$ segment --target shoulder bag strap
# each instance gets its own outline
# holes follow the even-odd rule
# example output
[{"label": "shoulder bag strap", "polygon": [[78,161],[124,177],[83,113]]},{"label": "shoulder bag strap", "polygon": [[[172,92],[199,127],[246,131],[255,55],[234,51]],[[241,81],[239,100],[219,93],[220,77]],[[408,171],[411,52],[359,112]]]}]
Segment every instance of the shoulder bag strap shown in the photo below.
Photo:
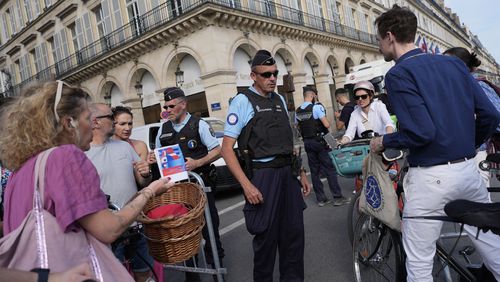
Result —
[{"label": "shoulder bag strap", "polygon": [[[40,264],[40,268],[49,269],[48,256],[45,232],[44,215],[43,213],[44,207],[45,174],[46,163],[50,153],[56,148],[54,147],[40,153],[36,161],[35,165],[34,188],[33,210],[34,210],[36,218],[37,251]],[[86,233],[85,234],[89,247],[89,253],[94,273],[99,280],[99,281],[103,281],[103,276],[95,250],[88,238],[85,230],[82,231]]]},{"label": "shoulder bag strap", "polygon": [[40,268],[49,269],[47,247],[45,233],[45,227],[44,223],[43,212],[44,206],[43,199],[45,184],[45,172],[46,162],[50,153],[56,148],[51,148],[45,151],[44,151],[38,155],[35,165],[34,185],[33,204],[33,210],[35,214],[36,220],[37,251],[37,253],[40,263]]}]

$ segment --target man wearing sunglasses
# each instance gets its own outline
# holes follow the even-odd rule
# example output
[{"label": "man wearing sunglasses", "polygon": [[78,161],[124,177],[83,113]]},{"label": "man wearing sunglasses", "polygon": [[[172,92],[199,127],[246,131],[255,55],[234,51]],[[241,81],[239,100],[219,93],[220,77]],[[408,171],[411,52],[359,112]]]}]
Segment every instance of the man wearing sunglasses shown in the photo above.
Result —
[{"label": "man wearing sunglasses", "polygon": [[[304,184],[301,192],[301,184],[292,173],[293,135],[284,98],[275,92],[278,73],[276,62],[268,50],[259,50],[253,58],[250,77],[254,82],[253,86],[238,95],[230,102],[222,147],[222,153],[227,165],[243,188],[246,200],[244,211],[247,230],[253,235],[254,266],[253,275],[254,281],[268,281],[272,279],[277,250],[279,250],[280,262],[280,281],[304,281],[304,234],[303,211],[305,204],[302,195],[308,195],[311,188]],[[246,175],[233,149],[237,140],[241,153],[245,155]],[[305,179],[305,174],[302,170],[301,178]]]},{"label": "man wearing sunglasses", "polygon": [[[167,121],[163,123],[156,138],[156,147],[158,148],[175,144],[179,144],[183,154],[186,159],[186,170],[195,172],[200,175],[204,182],[205,186],[211,187],[212,191],[207,193],[207,197],[213,226],[219,259],[221,263],[224,256],[224,250],[220,241],[219,228],[219,218],[214,196],[216,187],[215,174],[215,167],[211,165],[213,161],[217,160],[220,156],[220,148],[219,143],[214,133],[207,122],[196,116],[191,115],[187,110],[187,99],[182,89],[175,87],[169,87],[164,92],[164,110],[167,116]],[[214,265],[210,243],[206,243],[205,248],[207,263]],[[187,280],[193,281],[198,280],[197,274],[193,273],[186,273]],[[208,230],[205,225],[202,231],[204,239],[209,242]]]},{"label": "man wearing sunglasses", "polygon": [[338,183],[336,171],[328,154],[329,147],[322,135],[329,133],[330,124],[326,116],[326,111],[322,104],[318,102],[314,103],[317,99],[317,89],[307,86],[303,88],[304,103],[296,109],[295,123],[296,122],[304,143],[304,147],[307,154],[309,167],[311,171],[311,177],[317,201],[320,208],[332,202],[325,194],[322,183],[320,179],[320,170],[327,178],[331,193],[334,199],[333,206],[340,206],[349,203],[350,199],[343,197],[339,183]]},{"label": "man wearing sunglasses", "polygon": [[354,140],[355,136],[362,137],[361,134],[366,131],[370,130],[381,135],[394,132],[395,127],[384,103],[373,99],[374,95],[374,87],[372,83],[368,81],[362,81],[357,83],[356,83],[353,89],[354,93],[354,99],[357,105],[351,115],[349,123],[343,137],[341,138],[340,143],[343,144]]},{"label": "man wearing sunglasses", "polygon": [[[101,188],[105,194],[110,195],[110,201],[121,209],[135,196],[139,189],[148,185],[151,180],[151,175],[149,165],[146,161],[141,160],[131,145],[124,141],[111,139],[114,133],[114,120],[111,108],[105,104],[96,103],[89,106],[91,112],[92,140],[90,148],[85,153],[97,169],[100,178]],[[129,261],[136,281],[145,281],[153,276],[148,265],[153,263],[153,259],[149,253],[146,239],[141,236],[130,237],[129,243],[120,239],[113,243],[112,248],[115,255],[121,262]],[[134,225],[128,230],[137,235],[138,226]]]}]

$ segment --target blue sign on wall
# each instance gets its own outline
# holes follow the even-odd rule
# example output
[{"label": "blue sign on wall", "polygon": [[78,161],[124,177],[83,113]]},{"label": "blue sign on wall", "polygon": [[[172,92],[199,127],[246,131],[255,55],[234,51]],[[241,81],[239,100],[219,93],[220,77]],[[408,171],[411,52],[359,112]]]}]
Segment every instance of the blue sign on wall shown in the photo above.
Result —
[{"label": "blue sign on wall", "polygon": [[216,111],[221,110],[221,106],[219,101],[218,103],[212,103],[211,105],[211,109],[212,111]]}]

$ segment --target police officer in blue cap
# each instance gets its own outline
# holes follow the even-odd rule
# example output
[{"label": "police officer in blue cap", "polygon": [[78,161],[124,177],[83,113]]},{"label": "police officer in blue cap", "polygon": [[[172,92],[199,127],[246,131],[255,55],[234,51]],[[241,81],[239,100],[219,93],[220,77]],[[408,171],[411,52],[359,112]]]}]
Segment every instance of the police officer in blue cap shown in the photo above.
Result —
[{"label": "police officer in blue cap", "polygon": [[[310,186],[305,184],[305,171],[301,172],[302,186],[292,168],[293,158],[293,135],[284,98],[275,92],[278,73],[276,62],[268,50],[259,50],[253,58],[250,77],[254,82],[253,86],[239,94],[230,102],[222,147],[222,154],[230,170],[243,187],[246,200],[244,211],[247,230],[253,235],[254,264],[253,275],[254,281],[272,281],[276,253],[278,249],[280,258],[280,281],[304,281],[304,235],[303,212],[305,204],[302,196],[310,194]],[[238,152],[241,156],[241,165],[233,147],[238,140]]]},{"label": "police officer in blue cap", "polygon": [[[161,127],[156,138],[156,148],[170,145],[179,144],[183,154],[186,159],[186,170],[195,172],[200,175],[204,182],[205,186],[211,186],[212,192],[207,192],[207,197],[212,221],[219,258],[221,263],[224,256],[224,250],[221,243],[219,233],[219,218],[214,198],[215,182],[213,171],[215,168],[210,164],[220,157],[221,148],[216,137],[207,122],[196,116],[192,116],[187,110],[187,100],[183,90],[177,87],[169,87],[164,92],[164,109],[167,115],[168,121],[164,122]],[[207,242],[205,249],[207,256],[207,262],[213,265],[211,246]],[[205,226],[202,232],[206,241],[209,242],[208,231]],[[189,279],[187,280],[194,281],[199,279]],[[193,276],[197,275],[186,274]]]},{"label": "police officer in blue cap", "polygon": [[349,203],[350,199],[343,197],[340,186],[338,182],[336,172],[328,153],[330,149],[323,137],[325,134],[329,133],[330,124],[326,116],[326,111],[322,104],[317,101],[317,89],[307,86],[303,88],[304,103],[296,109],[296,121],[304,143],[304,147],[307,154],[309,167],[311,171],[311,177],[318,205],[322,207],[331,202],[325,194],[322,183],[320,179],[320,170],[327,178],[331,193],[334,199],[333,205],[338,206]]}]

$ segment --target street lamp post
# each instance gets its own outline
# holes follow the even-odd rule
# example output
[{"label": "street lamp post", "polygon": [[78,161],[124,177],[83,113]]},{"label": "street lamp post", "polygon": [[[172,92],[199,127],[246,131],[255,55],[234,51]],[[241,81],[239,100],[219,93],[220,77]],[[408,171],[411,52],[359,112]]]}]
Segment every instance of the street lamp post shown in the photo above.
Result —
[{"label": "street lamp post", "polygon": [[175,72],[176,80],[176,86],[181,88],[184,82],[184,73],[180,68],[178,65],[177,68]]},{"label": "street lamp post", "polygon": [[111,93],[107,92],[106,92],[104,96],[105,104],[109,106],[111,106]]},{"label": "street lamp post", "polygon": [[141,111],[143,107],[143,85],[139,82],[141,81],[137,81],[134,87],[135,87],[136,91],[137,94],[140,100],[141,106]]},{"label": "street lamp post", "polygon": [[319,65],[315,62],[313,62],[313,64],[311,66],[313,73],[313,82],[316,87],[316,77],[318,74],[319,69]]}]

